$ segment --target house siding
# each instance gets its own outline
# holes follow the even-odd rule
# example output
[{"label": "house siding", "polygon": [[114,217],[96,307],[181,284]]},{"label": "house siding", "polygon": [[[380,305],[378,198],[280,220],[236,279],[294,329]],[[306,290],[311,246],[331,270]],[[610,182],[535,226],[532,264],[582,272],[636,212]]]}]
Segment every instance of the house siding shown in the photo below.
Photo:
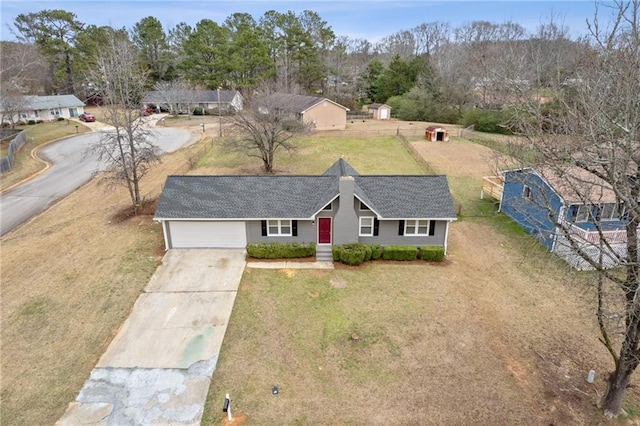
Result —
[{"label": "house siding", "polygon": [[440,246],[444,247],[446,237],[447,225],[447,221],[436,221],[434,232],[434,236],[410,236],[398,235],[399,220],[381,220],[379,223],[379,235],[370,237],[359,237],[359,242],[365,244],[378,244],[382,246],[395,245],[413,245],[418,246],[427,245]]},{"label": "house siding", "polygon": [[[500,207],[501,211],[538,239],[550,251],[553,247],[556,230],[555,223],[549,216],[549,205],[557,218],[563,204],[560,198],[545,181],[533,172],[521,171],[504,172],[503,198]],[[528,199],[523,196],[525,186],[529,187],[531,192]]]},{"label": "house siding", "polygon": [[304,122],[309,122],[313,123],[314,129],[319,130],[346,129],[346,109],[326,100],[323,101],[307,110],[303,115]]}]

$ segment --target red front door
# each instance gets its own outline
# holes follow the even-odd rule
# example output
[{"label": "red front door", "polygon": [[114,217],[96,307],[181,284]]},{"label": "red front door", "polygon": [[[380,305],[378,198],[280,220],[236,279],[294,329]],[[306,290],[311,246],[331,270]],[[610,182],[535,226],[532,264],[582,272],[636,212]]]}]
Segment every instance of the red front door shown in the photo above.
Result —
[{"label": "red front door", "polygon": [[331,244],[331,224],[332,218],[318,218],[318,244]]}]

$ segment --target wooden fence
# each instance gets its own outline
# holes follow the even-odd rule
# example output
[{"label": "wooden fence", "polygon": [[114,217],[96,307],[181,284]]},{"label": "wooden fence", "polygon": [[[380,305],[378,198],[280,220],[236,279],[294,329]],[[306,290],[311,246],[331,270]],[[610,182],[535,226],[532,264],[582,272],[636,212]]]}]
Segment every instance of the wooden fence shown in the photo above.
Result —
[{"label": "wooden fence", "polygon": [[1,158],[0,159],[0,173],[3,173],[12,169],[14,161],[15,153],[18,149],[22,147],[27,140],[25,131],[21,131],[15,134],[8,137],[14,137],[9,144],[7,155]]}]

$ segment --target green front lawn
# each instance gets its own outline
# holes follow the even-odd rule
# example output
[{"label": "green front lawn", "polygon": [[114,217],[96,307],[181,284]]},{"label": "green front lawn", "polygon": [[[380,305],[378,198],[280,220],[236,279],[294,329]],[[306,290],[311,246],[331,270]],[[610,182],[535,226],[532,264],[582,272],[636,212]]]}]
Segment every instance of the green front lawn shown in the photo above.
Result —
[{"label": "green front lawn", "polygon": [[[341,156],[361,174],[425,174],[397,138],[388,136],[363,138],[349,137],[342,137],[312,137],[297,139],[294,144],[296,148],[294,152],[290,154],[284,150],[276,152],[275,165],[276,173],[283,174],[293,174],[314,175],[321,174]],[[198,162],[199,172],[206,173],[206,169],[231,169],[257,171],[261,166],[261,160],[234,153],[225,152],[218,147]]]}]

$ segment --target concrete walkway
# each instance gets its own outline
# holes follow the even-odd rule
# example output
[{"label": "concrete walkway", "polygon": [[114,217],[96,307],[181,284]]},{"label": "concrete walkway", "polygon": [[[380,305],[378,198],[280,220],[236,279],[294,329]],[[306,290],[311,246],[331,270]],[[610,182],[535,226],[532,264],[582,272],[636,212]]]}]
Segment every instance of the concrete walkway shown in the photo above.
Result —
[{"label": "concrete walkway", "polygon": [[266,269],[326,269],[330,270],[335,268],[333,262],[307,262],[285,261],[266,262],[256,261],[252,261],[247,263],[247,267],[251,268]]},{"label": "concrete walkway", "polygon": [[70,404],[66,412],[56,425],[195,425],[200,423],[212,375],[215,368],[245,264],[244,250],[181,249],[168,251],[159,267],[136,302],[130,315],[101,358],[74,402]]}]

